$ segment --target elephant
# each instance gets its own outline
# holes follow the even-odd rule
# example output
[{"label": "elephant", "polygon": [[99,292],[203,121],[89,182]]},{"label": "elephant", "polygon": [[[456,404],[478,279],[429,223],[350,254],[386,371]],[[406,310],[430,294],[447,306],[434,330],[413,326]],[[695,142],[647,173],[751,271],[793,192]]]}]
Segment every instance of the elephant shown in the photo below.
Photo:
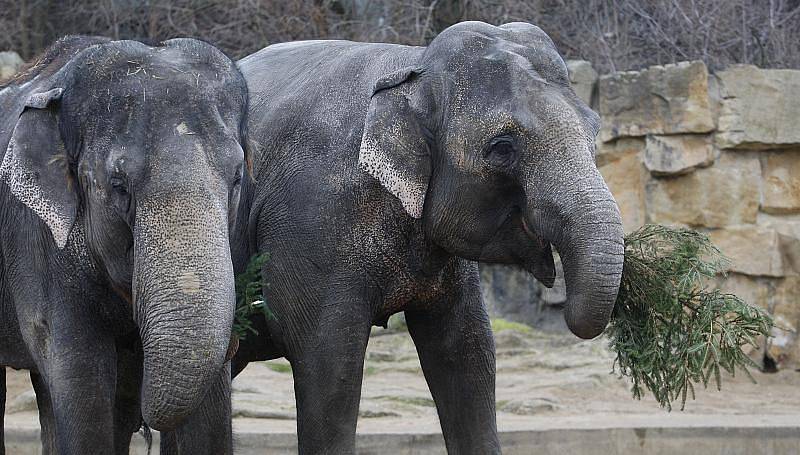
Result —
[{"label": "elephant", "polygon": [[[234,62],[213,46],[195,39],[173,39],[151,46],[134,41],[114,41],[98,37],[71,36],[57,41],[30,67],[0,87],[0,285],[0,368],[29,369],[39,405],[44,452],[68,454],[107,453],[127,454],[132,433],[138,430],[142,421],[158,431],[174,428],[198,406],[217,382],[231,381],[225,369],[235,308],[234,278],[229,236],[233,229],[249,153],[246,136],[248,101],[246,82]],[[232,441],[221,438],[208,448],[216,452],[228,451]]]},{"label": "elephant", "polygon": [[[481,298],[477,262],[513,264],[524,268],[549,287],[555,280],[552,246],[560,252],[568,294],[564,315],[568,328],[581,339],[600,335],[610,318],[622,274],[623,232],[619,210],[593,160],[600,118],[571,90],[566,66],[550,37],[537,26],[521,22],[495,26],[480,22],[463,22],[445,29],[425,47],[340,41],[307,41],[272,45],[238,61],[250,90],[249,133],[254,145],[254,180],[245,179],[237,218],[242,220],[231,241],[237,271],[255,254],[270,254],[261,274],[268,284],[263,297],[274,318],[253,317],[252,322],[258,333],[241,340],[231,364],[234,376],[250,362],[285,356],[291,363],[297,402],[297,427],[300,453],[353,453],[366,345],[373,325],[385,325],[390,315],[403,311],[436,406],[448,453],[499,454],[495,406],[495,353],[490,321]],[[199,435],[213,430],[214,420],[200,418],[174,433]],[[174,447],[164,445],[162,453],[173,453]]]}]

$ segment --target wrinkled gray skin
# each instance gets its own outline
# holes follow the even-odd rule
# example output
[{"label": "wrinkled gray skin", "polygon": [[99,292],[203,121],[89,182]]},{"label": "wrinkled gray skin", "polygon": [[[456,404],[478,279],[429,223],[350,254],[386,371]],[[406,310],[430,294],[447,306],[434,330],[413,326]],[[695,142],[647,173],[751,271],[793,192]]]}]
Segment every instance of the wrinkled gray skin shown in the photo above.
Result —
[{"label": "wrinkled gray skin", "polygon": [[[39,403],[44,451],[64,454],[127,453],[131,434],[138,429],[142,418],[153,428],[165,430],[175,427],[204,397],[211,384],[219,380],[229,344],[235,301],[228,226],[237,208],[243,170],[247,99],[246,84],[233,62],[208,43],[185,39],[170,40],[154,48],[134,41],[110,41],[100,38],[68,37],[50,47],[38,64],[0,89],[0,305],[0,366],[30,370]],[[218,438],[209,450],[219,453],[230,449],[230,439]]]},{"label": "wrinkled gray skin", "polygon": [[[298,430],[300,453],[353,453],[364,356],[371,325],[383,325],[391,314],[403,311],[438,411],[449,453],[487,454],[500,452],[495,423],[495,354],[489,319],[481,300],[476,260],[520,265],[551,286],[554,278],[551,244],[559,251],[564,265],[568,296],[564,314],[569,328],[582,339],[598,336],[608,322],[619,286],[623,256],[623,232],[617,206],[593,161],[598,118],[570,89],[566,67],[550,39],[540,28],[519,22],[498,27],[470,21],[446,29],[426,48],[338,41],[297,42],[271,46],[239,61],[251,94],[250,133],[256,144],[256,183],[245,184],[239,216],[248,218],[248,230],[235,243],[237,268],[254,252],[268,252],[265,300],[277,318],[266,323],[256,318],[259,335],[244,339],[234,360],[234,375],[250,361],[285,355],[292,364],[298,408]],[[190,435],[208,431],[212,423],[201,429],[180,429]]]}]

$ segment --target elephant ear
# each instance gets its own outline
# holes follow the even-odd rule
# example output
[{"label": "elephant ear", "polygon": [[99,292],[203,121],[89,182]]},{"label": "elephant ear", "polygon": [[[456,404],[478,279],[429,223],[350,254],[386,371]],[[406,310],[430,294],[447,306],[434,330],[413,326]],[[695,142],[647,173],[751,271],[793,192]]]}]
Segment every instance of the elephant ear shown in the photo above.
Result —
[{"label": "elephant ear", "polygon": [[54,105],[60,99],[63,89],[55,88],[48,91],[31,95],[28,99],[14,129],[7,149],[0,165],[0,180],[6,184],[12,194],[46,223],[58,247],[64,248],[77,214],[77,194],[69,189],[67,176],[64,166],[66,158],[66,150],[59,131],[57,109]]},{"label": "elephant ear", "polygon": [[392,194],[399,199],[407,213],[415,218],[421,218],[426,194],[431,173],[431,162],[426,137],[416,114],[409,101],[414,78],[420,71],[416,69],[407,68],[383,77],[376,83],[366,117],[359,155],[359,166],[375,178]]}]

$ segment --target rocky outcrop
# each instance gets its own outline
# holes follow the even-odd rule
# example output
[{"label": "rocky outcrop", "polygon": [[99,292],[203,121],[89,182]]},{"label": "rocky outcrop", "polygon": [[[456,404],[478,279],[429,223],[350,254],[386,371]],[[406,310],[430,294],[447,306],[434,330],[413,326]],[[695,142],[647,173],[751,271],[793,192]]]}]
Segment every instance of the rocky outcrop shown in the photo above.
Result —
[{"label": "rocky outcrop", "polygon": [[719,155],[718,150],[714,147],[712,139],[709,135],[675,135],[671,136],[661,135],[647,135],[644,153],[644,166],[654,175],[675,175],[688,173],[699,167],[706,167],[712,164]]},{"label": "rocky outcrop", "polygon": [[602,76],[598,84],[598,102],[599,112],[603,120],[603,127],[600,133],[600,139],[605,142],[621,137],[642,136],[651,134],[708,133],[715,129],[711,101],[708,94],[709,80],[708,72],[703,62],[685,62],[678,64],[652,67],[642,71],[631,71]]},{"label": "rocky outcrop", "polygon": [[687,226],[706,232],[730,259],[729,280],[720,282],[721,287],[767,309],[776,319],[775,335],[761,350],[786,369],[800,365],[800,192],[800,70],[764,70],[751,66],[735,66],[711,75],[701,62],[690,62],[604,76],[599,79],[596,97],[604,125],[598,140],[597,162],[619,204],[628,232],[645,222]]},{"label": "rocky outcrop", "polygon": [[[761,165],[763,176],[763,183],[761,195],[761,208],[765,213],[776,214],[785,214],[800,213],[800,147],[792,150],[763,152],[759,154],[761,159]],[[795,121],[797,125],[796,129],[800,130],[800,116]]]},{"label": "rocky outcrop", "polygon": [[20,56],[16,52],[7,51],[3,52],[0,52],[0,82],[11,77],[17,73],[24,63]]},{"label": "rocky outcrop", "polygon": [[719,148],[736,149],[768,149],[800,146],[800,129],[798,125],[800,113],[800,73],[796,70],[762,69],[749,65],[737,65],[716,74],[720,104],[716,140]]},{"label": "rocky outcrop", "polygon": [[645,186],[646,198],[646,221],[654,223],[686,225],[690,226],[715,228],[741,224],[756,223],[759,206],[759,188],[761,184],[761,169],[758,157],[751,153],[723,153],[716,165],[703,169],[699,169],[688,174],[669,177],[650,176]]},{"label": "rocky outcrop", "polygon": [[562,331],[567,330],[562,313],[562,306],[566,299],[566,290],[559,261],[557,265],[557,279],[552,289],[544,288],[530,273],[515,267],[504,265],[480,264],[482,296],[487,309],[492,317],[500,317],[533,326],[546,331]]},{"label": "rocky outcrop", "polygon": [[644,147],[644,141],[632,139],[623,138],[601,147],[597,158],[602,157],[602,165],[599,165],[599,169],[616,200],[621,212],[625,233],[630,232],[641,226],[645,220],[645,196],[644,187],[647,180],[647,172],[642,163],[641,157]]},{"label": "rocky outcrop", "polygon": [[590,62],[583,60],[570,60],[566,62],[569,74],[570,81],[575,92],[587,105],[592,106],[593,102],[593,97],[598,76],[597,72],[595,71]]}]

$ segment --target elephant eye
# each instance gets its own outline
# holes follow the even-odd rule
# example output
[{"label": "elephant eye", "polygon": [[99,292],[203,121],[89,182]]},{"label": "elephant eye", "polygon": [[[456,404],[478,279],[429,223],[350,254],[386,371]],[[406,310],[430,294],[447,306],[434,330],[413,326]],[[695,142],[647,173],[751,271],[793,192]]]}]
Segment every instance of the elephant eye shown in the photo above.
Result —
[{"label": "elephant eye", "polygon": [[486,155],[487,161],[494,166],[505,167],[511,166],[515,163],[517,154],[512,139],[506,136],[495,137],[491,142]]}]

